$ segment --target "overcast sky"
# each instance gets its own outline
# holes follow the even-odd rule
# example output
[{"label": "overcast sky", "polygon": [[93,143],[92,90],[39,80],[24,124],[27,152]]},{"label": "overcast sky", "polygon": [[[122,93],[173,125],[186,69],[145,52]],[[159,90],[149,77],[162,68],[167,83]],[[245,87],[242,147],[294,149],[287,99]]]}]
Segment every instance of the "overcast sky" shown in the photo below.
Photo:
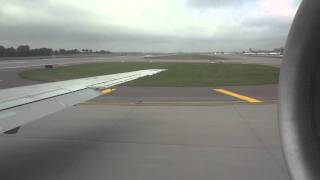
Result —
[{"label": "overcast sky", "polygon": [[104,49],[114,51],[153,51],[157,52],[196,51],[205,51],[222,50],[226,51],[241,50],[250,48],[261,49],[270,49],[283,46],[292,21],[300,2],[299,0],[29,0],[0,0],[0,45],[15,46],[21,44],[28,44],[34,47],[69,48],[81,48]]}]

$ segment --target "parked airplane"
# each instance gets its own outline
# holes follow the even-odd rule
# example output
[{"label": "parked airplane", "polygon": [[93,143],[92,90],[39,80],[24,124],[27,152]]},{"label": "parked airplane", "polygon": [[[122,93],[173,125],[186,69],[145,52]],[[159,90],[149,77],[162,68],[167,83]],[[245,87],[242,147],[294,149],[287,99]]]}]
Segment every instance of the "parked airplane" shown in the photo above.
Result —
[{"label": "parked airplane", "polygon": [[93,77],[57,82],[21,87],[0,90],[0,133],[5,133],[9,134],[16,133],[19,129],[19,127],[30,122],[79,103],[84,102],[104,94],[107,88],[143,77],[145,76],[152,75],[165,71],[164,69],[150,69],[148,70],[143,70],[109,75]]},{"label": "parked airplane", "polygon": [[250,48],[248,52],[245,52],[242,54],[247,55],[263,55],[278,56],[282,56],[283,54],[283,50],[282,48],[273,50],[272,51],[262,50],[254,50]]}]

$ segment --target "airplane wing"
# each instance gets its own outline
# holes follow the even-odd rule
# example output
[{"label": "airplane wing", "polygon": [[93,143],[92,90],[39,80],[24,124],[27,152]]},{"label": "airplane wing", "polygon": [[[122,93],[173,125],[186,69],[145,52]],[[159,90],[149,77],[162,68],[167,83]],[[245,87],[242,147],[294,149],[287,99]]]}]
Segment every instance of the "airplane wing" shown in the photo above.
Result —
[{"label": "airplane wing", "polygon": [[148,70],[143,70],[109,75],[85,78],[36,85],[13,88],[0,90],[0,133],[15,133],[19,127],[25,124],[68,107],[84,102],[104,94],[104,90],[113,86],[137,79],[142,77],[159,73],[166,70],[160,69],[150,69]]}]

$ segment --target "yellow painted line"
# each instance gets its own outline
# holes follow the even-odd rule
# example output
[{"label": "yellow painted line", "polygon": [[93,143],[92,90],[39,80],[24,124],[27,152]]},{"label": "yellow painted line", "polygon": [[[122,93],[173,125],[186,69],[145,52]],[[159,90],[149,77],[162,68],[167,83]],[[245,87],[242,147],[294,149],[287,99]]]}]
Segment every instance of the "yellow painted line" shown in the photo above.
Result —
[{"label": "yellow painted line", "polygon": [[222,93],[236,98],[246,101],[250,103],[262,103],[263,101],[250,97],[238,94],[227,90],[221,89],[214,89],[214,91]]},{"label": "yellow painted line", "polygon": [[117,89],[104,89],[106,90],[102,90],[101,93],[104,95],[111,93]]}]

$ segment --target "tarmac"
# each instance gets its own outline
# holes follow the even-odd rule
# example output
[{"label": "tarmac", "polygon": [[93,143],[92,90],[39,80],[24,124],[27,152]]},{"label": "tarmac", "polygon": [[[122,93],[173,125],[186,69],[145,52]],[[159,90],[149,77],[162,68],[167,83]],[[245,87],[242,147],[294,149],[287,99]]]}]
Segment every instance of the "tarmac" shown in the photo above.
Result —
[{"label": "tarmac", "polygon": [[274,84],[269,85],[243,86],[215,87],[132,87],[122,86],[116,87],[114,92],[106,96],[102,96],[92,100],[84,104],[94,104],[121,105],[212,105],[235,104],[235,103],[239,104],[248,103],[241,99],[231,96],[220,93],[214,90],[217,88],[226,90],[258,99],[265,104],[276,103],[278,99],[278,93],[277,91],[278,85]]},{"label": "tarmac", "polygon": [[243,180],[289,180],[281,151],[277,119],[277,108],[276,104],[260,105],[229,105],[220,106],[132,106],[98,105],[82,105],[70,108],[27,125],[22,128],[18,134],[0,136],[0,176],[4,179],[28,179],[32,180],[49,179],[83,180],[88,179],[136,180],[145,179],[192,180],[196,179]]}]

